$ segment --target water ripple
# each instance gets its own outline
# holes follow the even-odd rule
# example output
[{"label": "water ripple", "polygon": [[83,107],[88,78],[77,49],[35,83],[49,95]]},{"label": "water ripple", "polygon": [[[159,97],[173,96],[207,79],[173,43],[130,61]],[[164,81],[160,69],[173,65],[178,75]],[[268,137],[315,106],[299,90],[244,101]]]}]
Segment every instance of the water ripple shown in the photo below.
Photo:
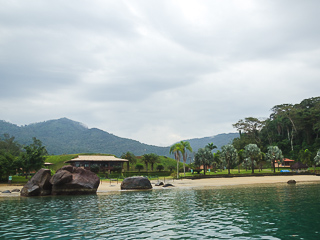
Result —
[{"label": "water ripple", "polygon": [[[319,239],[320,207],[317,201],[320,195],[320,184],[315,184],[292,187],[285,185],[270,187],[260,187],[195,190],[179,190],[136,192],[123,192],[116,194],[93,196],[66,196],[26,198],[0,200],[0,239],[137,239],[286,239],[290,238],[299,239]],[[303,212],[298,210],[303,208]]]}]

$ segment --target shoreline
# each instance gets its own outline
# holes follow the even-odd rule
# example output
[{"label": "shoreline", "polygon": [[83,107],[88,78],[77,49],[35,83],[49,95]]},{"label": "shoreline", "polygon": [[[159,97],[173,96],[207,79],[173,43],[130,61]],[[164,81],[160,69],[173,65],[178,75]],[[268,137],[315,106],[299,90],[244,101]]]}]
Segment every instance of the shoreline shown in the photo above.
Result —
[{"label": "shoreline", "polygon": [[[214,178],[192,179],[173,180],[165,181],[165,183],[170,183],[175,186],[171,189],[201,189],[214,188],[242,186],[248,185],[253,186],[261,184],[277,184],[281,183],[283,184],[290,180],[295,180],[297,184],[314,183],[320,183],[320,176],[312,175],[296,175],[294,176],[274,176],[242,177]],[[121,183],[114,182],[104,181],[99,185],[97,192],[98,195],[108,194],[114,192],[119,192],[121,191],[120,187]],[[2,193],[2,191],[9,190],[18,189],[22,189],[23,185],[13,184],[0,184],[0,197],[20,197],[20,192],[8,193]],[[159,181],[155,180],[150,180],[153,186],[153,190],[162,189],[167,189],[160,186],[155,186],[153,185]]]}]

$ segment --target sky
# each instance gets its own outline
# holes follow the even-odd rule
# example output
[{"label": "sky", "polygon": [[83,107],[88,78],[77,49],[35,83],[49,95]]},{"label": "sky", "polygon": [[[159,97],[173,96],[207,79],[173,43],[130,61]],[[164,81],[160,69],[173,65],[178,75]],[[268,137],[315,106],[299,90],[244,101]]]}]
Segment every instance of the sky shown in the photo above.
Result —
[{"label": "sky", "polygon": [[223,133],[237,132],[231,125],[246,117],[268,118],[273,106],[286,103],[299,104],[303,99],[320,96],[320,0],[233,0],[160,0],[97,0],[93,1],[79,0],[11,0],[0,0],[0,119],[20,126],[65,117],[82,123],[91,128],[98,128],[118,136],[157,146],[168,146],[180,140],[212,136]]}]

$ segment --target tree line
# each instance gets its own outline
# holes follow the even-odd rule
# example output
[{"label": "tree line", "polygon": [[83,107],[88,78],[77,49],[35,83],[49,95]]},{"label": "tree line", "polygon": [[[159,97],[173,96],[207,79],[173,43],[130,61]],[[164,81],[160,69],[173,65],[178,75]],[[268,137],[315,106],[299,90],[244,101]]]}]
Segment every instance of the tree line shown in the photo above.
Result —
[{"label": "tree line", "polygon": [[11,136],[7,134],[4,134],[3,137],[0,137],[0,180],[4,180],[8,179],[8,176],[18,173],[27,176],[31,173],[29,172],[37,171],[44,166],[45,158],[47,154],[46,148],[43,146],[41,141],[35,138],[31,139],[34,141],[31,144],[24,146],[15,141],[15,137]]},{"label": "tree line", "polygon": [[284,157],[299,161],[309,166],[315,166],[320,164],[320,140],[319,136],[320,130],[320,97],[316,97],[303,100],[300,104],[284,104],[274,106],[271,110],[272,112],[269,117],[263,120],[253,117],[249,117],[240,120],[232,126],[239,131],[240,137],[234,139],[231,144],[222,146],[221,151],[212,154],[209,145],[203,148],[199,149],[195,156],[194,164],[196,168],[203,167],[205,173],[207,166],[226,167],[229,173],[232,168],[238,167],[240,172],[240,167],[251,169],[253,174],[255,168],[262,168],[263,161],[271,163],[275,171],[275,163],[282,162]]}]

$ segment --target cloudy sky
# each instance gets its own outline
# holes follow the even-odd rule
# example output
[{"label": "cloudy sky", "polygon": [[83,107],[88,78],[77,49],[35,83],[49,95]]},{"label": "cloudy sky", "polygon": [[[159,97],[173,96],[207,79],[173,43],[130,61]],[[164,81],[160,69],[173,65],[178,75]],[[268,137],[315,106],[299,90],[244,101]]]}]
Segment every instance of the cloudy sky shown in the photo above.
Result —
[{"label": "cloudy sky", "polygon": [[85,124],[90,128],[96,127],[118,136],[137,140],[148,144],[167,146],[177,141],[191,138],[212,136],[220,133],[237,132],[231,125],[246,117],[269,117],[272,106],[285,103],[298,103],[307,98],[320,96],[320,0],[313,0],[233,0],[194,0],[157,0],[98,0],[94,1],[72,0],[27,0],[0,0],[0,119],[20,125],[66,117]]}]

